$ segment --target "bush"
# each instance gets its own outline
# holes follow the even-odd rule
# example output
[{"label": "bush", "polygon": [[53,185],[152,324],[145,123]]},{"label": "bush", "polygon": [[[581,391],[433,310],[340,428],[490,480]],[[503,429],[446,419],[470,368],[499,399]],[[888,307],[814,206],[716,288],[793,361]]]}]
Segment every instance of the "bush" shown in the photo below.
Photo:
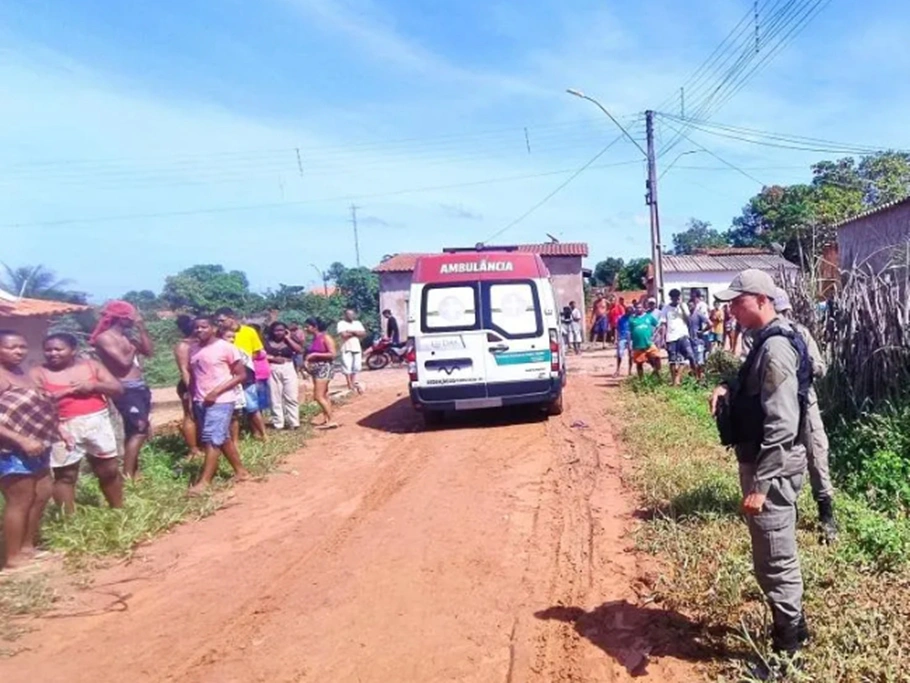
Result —
[{"label": "bush", "polygon": [[910,509],[910,402],[899,404],[890,403],[878,412],[863,414],[851,421],[842,420],[832,432],[832,469],[837,480],[845,490],[864,497],[873,508],[893,514],[906,514]]}]

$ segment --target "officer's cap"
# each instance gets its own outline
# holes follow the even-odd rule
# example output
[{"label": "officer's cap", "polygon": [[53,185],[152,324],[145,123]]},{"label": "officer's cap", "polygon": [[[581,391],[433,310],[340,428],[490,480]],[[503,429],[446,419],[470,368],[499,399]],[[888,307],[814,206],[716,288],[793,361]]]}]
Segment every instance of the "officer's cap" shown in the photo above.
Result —
[{"label": "officer's cap", "polygon": [[721,301],[730,301],[743,294],[764,295],[773,301],[778,295],[778,289],[770,275],[759,269],[748,269],[739,273],[730,284],[729,288],[715,294],[715,298]]},{"label": "officer's cap", "polygon": [[792,309],[792,307],[789,296],[785,290],[778,288],[777,290],[777,294],[774,298],[775,311],[779,314]]}]

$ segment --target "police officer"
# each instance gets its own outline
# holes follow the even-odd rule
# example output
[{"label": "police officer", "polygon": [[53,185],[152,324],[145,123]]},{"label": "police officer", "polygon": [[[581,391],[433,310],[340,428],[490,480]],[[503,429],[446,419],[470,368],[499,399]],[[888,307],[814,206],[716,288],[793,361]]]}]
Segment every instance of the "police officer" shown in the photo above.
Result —
[{"label": "police officer", "polygon": [[772,278],[763,271],[751,269],[740,273],[727,289],[716,295],[719,300],[730,302],[732,313],[743,327],[753,332],[754,345],[735,384],[718,386],[710,398],[712,414],[729,414],[733,436],[726,443],[735,447],[743,496],[742,509],[747,518],[752,542],[753,564],[756,578],[769,603],[773,618],[772,646],[784,662],[791,662],[809,636],[803,612],[803,584],[796,542],[797,500],[806,467],[806,450],[800,439],[801,421],[812,375],[805,344],[787,321],[776,314],[773,299],[779,294]]},{"label": "police officer", "polygon": [[[815,389],[811,388],[809,393],[803,441],[807,450],[809,478],[813,496],[817,504],[823,542],[830,544],[837,540],[837,527],[833,507],[833,499],[834,491],[829,472],[829,443],[822,418]],[[778,295],[774,300],[775,309],[781,316],[785,317],[805,341],[812,366],[814,379],[821,379],[826,372],[827,367],[817,343],[807,328],[791,318],[792,309],[789,296],[783,289],[778,289]]]}]

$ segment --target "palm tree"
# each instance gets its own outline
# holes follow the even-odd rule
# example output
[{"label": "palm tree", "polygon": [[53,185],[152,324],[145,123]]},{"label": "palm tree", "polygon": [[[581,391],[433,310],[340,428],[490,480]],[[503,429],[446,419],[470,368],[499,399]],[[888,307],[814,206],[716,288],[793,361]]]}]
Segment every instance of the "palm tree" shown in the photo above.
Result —
[{"label": "palm tree", "polygon": [[0,282],[0,286],[11,294],[21,297],[38,298],[46,298],[58,295],[73,282],[67,279],[58,279],[55,273],[41,265],[12,268],[8,264],[3,264],[5,271],[5,276]]}]

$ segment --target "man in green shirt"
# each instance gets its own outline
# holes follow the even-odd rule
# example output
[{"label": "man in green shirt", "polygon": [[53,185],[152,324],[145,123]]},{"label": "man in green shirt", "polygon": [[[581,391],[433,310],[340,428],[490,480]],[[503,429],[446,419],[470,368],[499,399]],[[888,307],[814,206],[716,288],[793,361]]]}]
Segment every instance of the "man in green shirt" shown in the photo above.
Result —
[{"label": "man in green shirt", "polygon": [[655,315],[650,312],[645,312],[641,304],[637,303],[630,321],[632,348],[632,359],[636,366],[639,378],[644,376],[644,364],[648,363],[652,366],[654,373],[659,373],[661,366],[661,360],[660,353],[653,341],[653,335],[659,324]]}]

